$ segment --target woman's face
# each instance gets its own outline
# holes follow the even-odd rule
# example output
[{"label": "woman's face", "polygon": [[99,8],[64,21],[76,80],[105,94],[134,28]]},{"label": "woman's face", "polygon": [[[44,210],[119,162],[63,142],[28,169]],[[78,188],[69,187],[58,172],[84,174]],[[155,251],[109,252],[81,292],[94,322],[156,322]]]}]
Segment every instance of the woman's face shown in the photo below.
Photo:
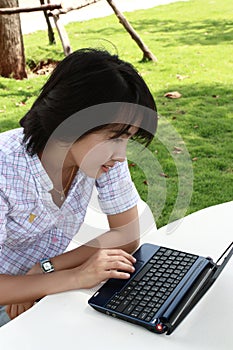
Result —
[{"label": "woman's face", "polygon": [[129,138],[137,132],[138,128],[132,126],[129,130],[118,138],[113,138],[117,131],[116,129],[111,130],[105,129],[91,133],[74,143],[71,148],[69,152],[73,165],[77,165],[84,173],[90,177],[94,178],[98,178],[104,173],[108,172],[110,168],[114,166],[115,162],[121,162],[125,161],[126,157],[126,151],[127,145]]}]

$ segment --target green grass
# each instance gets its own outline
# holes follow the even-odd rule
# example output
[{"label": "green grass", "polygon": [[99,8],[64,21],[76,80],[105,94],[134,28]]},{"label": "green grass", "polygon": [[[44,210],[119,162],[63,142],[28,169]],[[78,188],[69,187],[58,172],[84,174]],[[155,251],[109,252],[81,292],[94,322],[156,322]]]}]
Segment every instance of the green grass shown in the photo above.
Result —
[{"label": "green grass", "polygon": [[[117,52],[121,58],[132,63],[144,78],[156,100],[160,116],[157,136],[151,144],[148,165],[144,153],[136,166],[130,166],[131,173],[141,197],[149,203],[159,227],[181,216],[209,206],[228,201],[233,200],[233,98],[232,86],[233,54],[232,42],[233,32],[233,11],[232,0],[193,0],[186,2],[180,2],[125,14],[127,18],[150,49],[158,59],[158,63],[141,62],[142,53],[120,24],[114,15],[101,19],[96,19],[80,23],[73,23],[66,26],[73,50],[89,46],[106,48],[113,53]],[[20,81],[0,78],[0,131],[16,127],[19,119],[24,115],[34,100],[46,78],[32,76],[28,80]],[[46,32],[41,31],[24,37],[27,62],[36,64],[41,60],[51,59],[58,60],[63,59],[63,52],[57,37],[57,45],[49,46]],[[168,99],[163,96],[167,91],[179,91],[183,96],[178,99]],[[130,163],[136,163],[137,158],[130,150],[129,155]],[[186,78],[182,80],[177,79],[178,74]],[[161,173],[165,173],[167,177],[161,176]]]}]

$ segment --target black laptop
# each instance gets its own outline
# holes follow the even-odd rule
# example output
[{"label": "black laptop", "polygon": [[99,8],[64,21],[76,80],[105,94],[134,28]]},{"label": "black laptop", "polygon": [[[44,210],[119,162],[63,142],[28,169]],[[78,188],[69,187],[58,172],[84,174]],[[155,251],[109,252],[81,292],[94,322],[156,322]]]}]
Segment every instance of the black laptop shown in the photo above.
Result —
[{"label": "black laptop", "polygon": [[133,255],[137,261],[135,264],[135,271],[128,280],[110,279],[89,299],[88,303],[95,309],[106,314],[144,327],[151,331],[160,334],[165,333],[170,335],[215,281],[233,254],[233,241],[216,262],[211,259],[180,251],[147,243],[142,245]]}]

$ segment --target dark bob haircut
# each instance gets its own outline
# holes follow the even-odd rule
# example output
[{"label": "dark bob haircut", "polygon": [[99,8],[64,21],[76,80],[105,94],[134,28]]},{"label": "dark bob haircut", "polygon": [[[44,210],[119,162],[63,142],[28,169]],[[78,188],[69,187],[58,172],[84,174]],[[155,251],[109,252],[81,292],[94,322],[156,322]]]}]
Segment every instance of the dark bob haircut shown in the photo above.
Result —
[{"label": "dark bob haircut", "polygon": [[[27,114],[21,119],[20,124],[24,129],[24,141],[29,154],[33,155],[43,151],[48,141],[59,127],[61,125],[72,116],[75,123],[71,128],[73,135],[67,135],[64,128],[62,133],[56,134],[58,138],[68,142],[72,139],[74,142],[80,138],[94,131],[105,128],[109,128],[111,124],[117,124],[118,128],[115,137],[118,137],[128,131],[131,125],[135,125],[135,119],[140,120],[139,128],[134,137],[148,145],[153,138],[157,125],[157,121],[156,104],[145,82],[132,65],[119,59],[117,55],[111,55],[105,51],[93,49],[82,49],[74,52],[61,61],[54,70],[42,89],[40,94]],[[120,109],[117,107],[118,112],[110,113],[112,108],[107,108],[107,113],[108,117],[104,118],[104,122],[98,122],[99,113],[92,115],[93,125],[88,125],[81,134],[78,131],[86,118],[86,114],[81,112],[86,110],[90,107],[101,105],[109,105],[110,102],[118,106],[118,103],[123,103]],[[135,108],[124,108],[127,106],[141,106],[146,107],[136,115]],[[125,119],[118,119],[119,112],[126,115]]]}]

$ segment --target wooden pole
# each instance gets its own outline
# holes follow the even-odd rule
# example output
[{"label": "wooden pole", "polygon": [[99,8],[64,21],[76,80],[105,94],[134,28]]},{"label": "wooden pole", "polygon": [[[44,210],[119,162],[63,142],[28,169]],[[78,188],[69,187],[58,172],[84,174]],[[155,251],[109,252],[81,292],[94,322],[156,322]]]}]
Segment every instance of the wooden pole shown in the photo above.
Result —
[{"label": "wooden pole", "polygon": [[[45,19],[48,27],[48,32],[49,44],[52,45],[56,43],[55,41],[55,37],[54,32],[51,25],[50,20],[50,19],[46,10],[42,11],[44,12]],[[41,5],[44,5],[45,4],[45,0],[40,0]],[[50,4],[50,0],[47,0],[48,4]]]},{"label": "wooden pole", "polygon": [[63,49],[65,56],[68,56],[72,51],[70,44],[69,38],[65,29],[62,23],[61,24],[61,20],[59,16],[60,15],[53,15],[54,22],[58,32],[60,39],[62,43]]},{"label": "wooden pole", "polygon": [[140,37],[131,25],[127,20],[123,14],[119,11],[115,4],[112,0],[107,0],[107,1],[111,7],[118,18],[120,23],[121,23],[130,35],[131,36],[133,40],[135,40],[137,44],[143,52],[143,57],[142,61],[151,60],[155,62],[159,61],[158,60],[144,43],[141,39]]},{"label": "wooden pole", "polygon": [[47,5],[42,5],[34,7],[20,7],[4,8],[0,8],[0,15],[14,14],[19,13],[26,12],[43,11],[49,10],[51,11],[57,9],[61,9],[63,5],[59,4],[45,4]]}]

